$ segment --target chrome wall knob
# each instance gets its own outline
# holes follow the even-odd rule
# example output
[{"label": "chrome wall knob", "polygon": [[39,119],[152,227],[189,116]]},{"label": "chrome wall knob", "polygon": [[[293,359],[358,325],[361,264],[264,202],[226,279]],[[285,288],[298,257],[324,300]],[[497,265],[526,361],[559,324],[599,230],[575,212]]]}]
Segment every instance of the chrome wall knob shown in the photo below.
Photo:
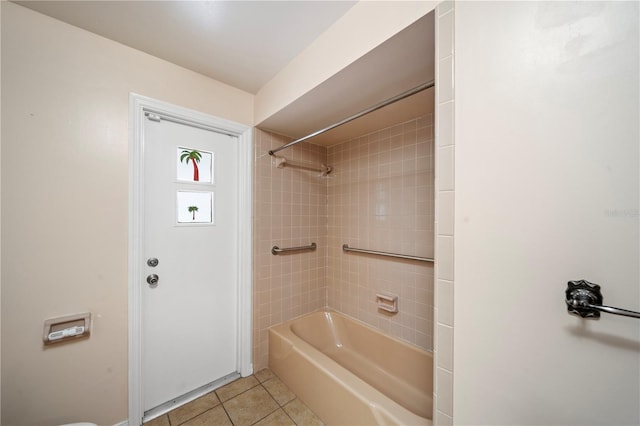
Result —
[{"label": "chrome wall knob", "polygon": [[640,319],[640,312],[603,305],[603,298],[600,285],[583,280],[578,281],[569,281],[565,294],[567,309],[569,313],[575,314],[585,318],[599,318],[601,312]]},{"label": "chrome wall knob", "polygon": [[148,275],[146,280],[149,285],[153,287],[157,286],[159,280],[159,276],[156,274],[151,274],[149,275]]}]

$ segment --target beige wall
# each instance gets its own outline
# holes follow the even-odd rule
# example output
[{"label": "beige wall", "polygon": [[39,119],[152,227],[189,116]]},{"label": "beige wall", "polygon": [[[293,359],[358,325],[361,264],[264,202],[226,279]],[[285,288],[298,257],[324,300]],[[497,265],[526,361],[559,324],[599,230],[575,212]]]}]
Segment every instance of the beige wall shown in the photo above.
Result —
[{"label": "beige wall", "polygon": [[[1,388],[2,390],[2,379],[1,381],[2,373],[2,326],[1,328],[2,320],[2,300],[1,296],[2,292],[2,255],[1,243],[0,246],[0,424],[2,424],[2,411],[1,407],[2,395]],[[0,189],[1,187],[1,169],[1,153],[2,141],[1,130],[0,133]],[[2,230],[1,210],[2,202],[0,196],[0,240],[1,242]],[[1,46],[0,49],[0,83],[2,77],[2,67]],[[2,114],[1,101],[0,104],[0,129],[2,129]],[[2,7],[0,7],[0,24],[2,21]],[[0,84],[0,99],[2,99],[2,85]],[[2,43],[1,28],[0,29],[0,47]]]},{"label": "beige wall", "polygon": [[605,314],[598,320],[585,320],[567,313],[564,299],[567,280],[585,279],[602,285],[605,304],[636,310],[640,308],[639,192],[640,188],[639,84],[640,80],[639,6],[638,2],[457,2],[455,8],[455,329],[453,421],[457,424],[536,425],[578,424],[582,425],[639,424],[640,321]]},{"label": "beige wall", "polygon": [[[455,361],[437,372],[442,378],[435,392],[451,391],[453,365],[456,372],[452,394],[442,412],[454,412],[456,423],[512,424],[517,423],[638,423],[638,323],[618,317],[586,322],[567,315],[562,298],[567,279],[586,278],[604,284],[606,301],[637,309],[638,293],[638,169],[637,4],[584,4],[579,15],[542,9],[552,4],[460,3],[456,7],[456,144],[438,148],[448,156],[447,172],[455,173],[455,192],[439,188],[456,202],[455,222],[455,265],[449,262],[438,298],[451,298],[455,274],[455,318],[441,318],[443,325],[455,323]],[[109,424],[126,418],[126,360],[127,94],[132,91],[252,125],[252,97],[250,95],[2,1],[2,264],[2,386],[4,424],[53,423],[84,419]],[[325,62],[309,75],[296,62],[258,95],[257,119],[268,116],[372,48],[368,41],[377,28],[362,23],[331,32],[326,41],[340,33],[364,35],[346,55],[329,55],[326,43],[306,52],[310,67]],[[96,327],[91,340],[44,351],[40,341],[42,321],[49,316],[87,309],[96,313]],[[591,22],[611,28],[609,40],[593,34]],[[416,20],[434,7],[428,2],[415,2]],[[373,44],[381,42],[406,25],[402,23]],[[629,7],[610,20],[608,10]],[[440,251],[453,249],[442,237]],[[302,79],[292,90],[282,90],[296,79]],[[488,300],[500,309],[485,309]]]},{"label": "beige wall", "polygon": [[[355,138],[328,148],[328,162],[334,168],[328,182],[328,265],[327,270],[328,306],[365,322],[394,336],[428,350],[433,350],[433,264],[368,255],[347,254],[341,249],[344,243],[353,247],[433,258],[434,207],[433,142],[433,120],[429,115]],[[376,303],[376,293],[384,293],[398,296],[399,310],[398,314],[390,314],[378,309]]]},{"label": "beige wall", "polygon": [[[249,125],[253,124],[253,96],[210,79],[39,14],[12,3],[2,1],[2,415],[3,425],[48,425],[83,420],[109,425],[127,419],[127,331],[128,119],[130,91]],[[95,321],[90,340],[43,349],[42,336],[43,321],[48,317],[91,310]]]},{"label": "beige wall", "polygon": [[[273,157],[267,152],[291,140],[278,135],[256,129],[255,136],[254,227],[254,340],[254,371],[267,367],[268,355],[268,327],[326,306],[327,194],[326,178],[319,177],[317,172],[287,167],[280,169],[275,166]],[[326,148],[308,144],[300,144],[279,153],[285,158],[318,167],[326,161]],[[270,249],[275,245],[279,247],[291,247],[308,245],[313,242],[317,244],[317,250],[273,256]]]}]

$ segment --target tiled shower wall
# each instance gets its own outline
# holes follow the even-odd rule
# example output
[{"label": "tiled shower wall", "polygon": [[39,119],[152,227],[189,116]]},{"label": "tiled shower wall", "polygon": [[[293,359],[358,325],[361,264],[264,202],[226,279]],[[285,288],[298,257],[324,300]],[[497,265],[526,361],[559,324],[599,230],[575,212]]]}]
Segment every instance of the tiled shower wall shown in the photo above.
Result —
[{"label": "tiled shower wall", "polygon": [[[326,306],[326,273],[327,227],[326,180],[314,172],[287,167],[280,169],[273,164],[274,158],[268,154],[269,150],[280,146],[291,140],[282,136],[255,129],[254,218],[254,307],[253,312],[254,370],[258,371],[268,365],[268,327]],[[326,162],[326,148],[308,144],[299,144],[280,153],[288,159],[311,164],[317,166]],[[286,247],[308,245],[314,241],[318,246],[317,250],[277,256],[271,254],[272,246]]]},{"label": "tiled shower wall", "polygon": [[[327,148],[306,144],[299,144],[278,154],[288,159],[316,166],[329,163],[334,169],[328,177],[320,177],[318,172],[286,167],[278,170],[268,151],[290,141],[285,137],[256,129],[254,205],[254,370],[258,371],[268,365],[268,327],[327,306],[365,322],[392,335],[428,350],[433,349],[433,265],[429,263],[342,252],[342,245],[433,258],[434,219],[433,120],[431,114]],[[399,313],[389,314],[377,309],[375,293],[387,293],[399,296]],[[269,252],[274,244],[283,247],[307,245],[312,242],[318,245],[317,251],[274,256]]]},{"label": "tiled shower wall", "polygon": [[[433,349],[433,263],[343,252],[342,245],[359,248],[433,258],[434,218],[433,117],[429,115],[333,146],[328,149],[328,162],[333,168],[328,184],[328,267],[327,272],[328,306],[367,323],[392,335],[428,350]],[[376,292],[398,296],[399,312],[394,314],[379,310],[376,304]]]}]

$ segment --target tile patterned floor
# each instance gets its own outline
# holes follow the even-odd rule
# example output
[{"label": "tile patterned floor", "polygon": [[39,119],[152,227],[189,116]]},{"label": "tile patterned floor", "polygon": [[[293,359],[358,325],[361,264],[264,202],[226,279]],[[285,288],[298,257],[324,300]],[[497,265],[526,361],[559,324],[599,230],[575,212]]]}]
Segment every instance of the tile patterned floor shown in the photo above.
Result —
[{"label": "tile patterned floor", "polygon": [[164,415],[144,424],[146,426],[214,426],[218,425],[241,426],[294,426],[298,425],[311,426],[323,426],[321,420],[287,388],[285,384],[267,368],[250,376],[238,379],[183,406],[175,409]]}]

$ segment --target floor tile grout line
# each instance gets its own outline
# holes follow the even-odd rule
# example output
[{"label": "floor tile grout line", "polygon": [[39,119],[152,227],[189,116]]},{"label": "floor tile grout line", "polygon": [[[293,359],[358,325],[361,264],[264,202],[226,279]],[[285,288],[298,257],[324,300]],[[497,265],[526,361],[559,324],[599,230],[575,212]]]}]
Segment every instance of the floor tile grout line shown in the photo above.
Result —
[{"label": "floor tile grout line", "polygon": [[[177,425],[175,426],[181,426],[210,411],[211,411],[221,405],[226,414],[226,411],[222,403],[220,402],[219,404],[209,408],[202,412],[184,421]],[[171,423],[170,418],[169,419],[170,426],[174,426]],[[228,418],[229,417],[230,420],[230,418],[227,413]]]},{"label": "floor tile grout line", "polygon": [[225,406],[224,407],[224,402],[228,402],[253,389],[259,386],[263,388],[263,389],[274,401],[278,407],[277,409],[270,412],[265,416],[259,419],[255,422],[253,424],[257,423],[267,417],[280,408],[279,404],[257,378],[255,379],[258,380],[258,384],[249,388],[238,394],[230,398],[223,402],[221,400],[221,404],[231,423],[235,426],[235,424],[232,419]]},{"label": "floor tile grout line", "polygon": [[[213,409],[219,405],[223,405],[216,393],[215,395],[219,402],[219,404],[209,408],[200,413],[197,414],[176,425],[176,426],[180,426],[186,423],[207,412]],[[169,426],[173,426],[171,421],[171,417],[169,415],[170,412],[166,414],[169,422]],[[215,393],[215,390],[212,391],[204,395],[203,396],[207,395],[212,392]],[[180,407],[175,408],[177,409],[171,410],[173,411],[179,409]],[[190,404],[189,403],[182,405],[184,406],[188,404]],[[192,402],[194,401],[189,401]]]},{"label": "floor tile grout line", "polygon": [[251,424],[254,425],[258,423],[264,419],[280,409],[282,409],[281,408],[278,402],[261,383],[259,383],[259,386],[263,388],[263,389],[272,400],[276,403],[277,407],[276,409],[270,412],[264,416],[253,423]]},{"label": "floor tile grout line", "polygon": [[270,412],[266,415],[254,422],[250,425],[254,425],[265,419],[267,417],[271,415],[280,409],[280,407],[279,407],[274,410]]},{"label": "floor tile grout line", "polygon": [[[269,390],[270,389],[266,388],[261,382],[261,384],[266,391],[278,405],[281,409],[282,407],[283,409],[284,405],[279,403],[279,402],[275,397]],[[285,405],[292,401],[295,397],[294,398],[286,402],[285,401]],[[289,388],[285,388],[291,392]],[[271,380],[270,378],[269,380]]]},{"label": "floor tile grout line", "polygon": [[[200,413],[197,414],[192,417],[190,417],[184,421],[178,424],[177,426],[183,425],[184,424],[194,419],[200,415],[205,413],[205,412],[209,410],[205,410],[204,412]],[[169,418],[170,426],[171,426],[171,421],[169,416]]]},{"label": "floor tile grout line", "polygon": [[[219,404],[209,408],[202,412],[194,416],[189,418],[175,426],[180,426],[213,409],[220,405],[222,406],[225,413],[229,419],[232,424],[233,423],[229,414],[224,406],[223,402],[219,395],[218,396],[217,390],[222,389],[224,386],[211,391],[210,393],[214,393],[219,402]],[[232,397],[225,401],[225,402],[230,400],[242,394],[256,386],[253,387],[242,392]],[[170,412],[166,414],[169,422],[169,426],[173,426],[171,423],[171,419],[169,415]],[[181,407],[175,408],[177,409]]]},{"label": "floor tile grout line", "polygon": [[291,421],[293,424],[297,426],[298,424],[289,414],[284,408],[284,407],[285,406],[281,407],[281,408],[285,414]]},{"label": "floor tile grout line", "polygon": [[221,403],[222,408],[226,415],[229,420],[229,422],[233,425],[231,426],[235,426],[234,422],[226,408],[222,402]]},{"label": "floor tile grout line", "polygon": [[[219,404],[209,408],[198,414],[174,425],[174,423],[169,415],[171,411],[165,414],[167,420],[168,426],[181,426],[206,413],[218,407],[218,405],[222,406],[223,411],[230,423],[234,426],[236,426],[225,404],[226,403],[234,399],[259,386],[265,391],[268,396],[275,402],[277,407],[264,416],[252,423],[254,425],[277,412],[278,410],[282,410],[284,414],[293,424],[297,426],[298,424],[289,413],[285,410],[285,406],[290,404],[297,399],[299,399],[295,393],[293,398],[281,404],[263,383],[270,381],[277,382],[273,379],[280,379],[275,374],[261,382],[255,374],[251,374],[256,381],[258,383],[248,388],[224,401],[220,398],[217,391],[225,386],[211,391],[215,395],[218,400]],[[282,383],[286,389],[290,391],[287,386]]]},{"label": "floor tile grout line", "polygon": [[216,392],[216,395],[220,401],[221,404],[223,404],[243,394],[256,387],[261,385],[259,382],[258,384],[251,387],[231,397],[224,401],[222,401]]}]

